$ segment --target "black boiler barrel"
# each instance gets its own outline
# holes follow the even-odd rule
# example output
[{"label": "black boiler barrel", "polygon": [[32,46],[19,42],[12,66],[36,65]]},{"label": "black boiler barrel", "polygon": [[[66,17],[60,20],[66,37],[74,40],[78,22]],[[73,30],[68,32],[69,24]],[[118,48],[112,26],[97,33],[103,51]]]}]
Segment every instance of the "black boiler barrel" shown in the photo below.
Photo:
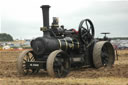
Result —
[{"label": "black boiler barrel", "polygon": [[70,51],[75,50],[79,50],[80,46],[79,41],[75,39],[70,38],[58,39],[54,38],[38,37],[40,38],[36,38],[36,39],[31,41],[31,46],[34,52],[38,55],[43,54],[47,54],[55,50],[61,49],[65,51],[69,51],[70,49]]}]

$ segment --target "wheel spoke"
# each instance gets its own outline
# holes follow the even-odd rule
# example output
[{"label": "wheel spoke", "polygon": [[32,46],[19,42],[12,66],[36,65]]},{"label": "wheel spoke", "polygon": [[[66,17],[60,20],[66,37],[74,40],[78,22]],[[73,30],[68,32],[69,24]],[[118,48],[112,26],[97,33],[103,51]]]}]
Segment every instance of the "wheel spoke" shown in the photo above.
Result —
[{"label": "wheel spoke", "polygon": [[28,56],[29,61],[31,61],[31,53],[29,51]]},{"label": "wheel spoke", "polygon": [[88,33],[84,33],[82,36],[83,39],[87,34]]},{"label": "wheel spoke", "polygon": [[102,57],[105,58],[103,57],[108,57],[108,53],[102,52]]},{"label": "wheel spoke", "polygon": [[27,62],[27,60],[23,59],[23,61]]},{"label": "wheel spoke", "polygon": [[88,28],[88,23],[87,22],[89,21],[84,21],[86,22],[87,30]]},{"label": "wheel spoke", "polygon": [[104,60],[105,63],[108,63],[108,59],[106,57]]},{"label": "wheel spoke", "polygon": [[87,33],[91,35],[93,33],[90,33],[90,29],[87,29]]},{"label": "wheel spoke", "polygon": [[60,77],[61,77],[61,72],[59,68],[57,71],[57,76]]},{"label": "wheel spoke", "polygon": [[27,52],[26,57],[27,57],[27,61],[29,61],[29,56]]},{"label": "wheel spoke", "polygon": [[30,61],[34,61],[35,60],[33,55],[32,57],[31,55]]},{"label": "wheel spoke", "polygon": [[62,64],[58,62],[54,62],[54,67],[57,68],[55,67],[60,67],[61,65]]},{"label": "wheel spoke", "polygon": [[83,30],[87,30],[86,31],[88,30],[86,28],[82,26]]}]

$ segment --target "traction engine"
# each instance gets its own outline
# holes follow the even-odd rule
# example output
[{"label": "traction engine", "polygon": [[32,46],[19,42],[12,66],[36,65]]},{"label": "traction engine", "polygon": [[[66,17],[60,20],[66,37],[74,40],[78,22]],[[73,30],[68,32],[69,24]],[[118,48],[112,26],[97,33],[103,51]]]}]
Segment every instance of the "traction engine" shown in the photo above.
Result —
[{"label": "traction engine", "polygon": [[43,27],[40,28],[43,33],[43,37],[38,37],[32,40],[31,43],[31,48],[33,49],[25,50],[23,51],[18,58],[17,65],[19,74],[25,75],[39,72],[41,68],[42,69],[45,70],[51,76],[61,78],[59,77],[64,77],[73,69],[78,69],[82,67],[86,67],[99,68],[104,66],[105,67],[111,67],[114,63],[115,59],[115,55],[114,50],[112,44],[108,41],[103,40],[101,41],[97,39],[94,38],[95,30],[94,31],[94,26],[91,20],[89,19],[83,19],[80,23],[77,32],[75,29],[71,29],[67,30],[63,25],[59,26],[59,21],[57,17],[53,17],[53,21],[50,27],[49,24],[49,10],[50,6],[48,5],[42,5],[41,8],[43,12]]}]

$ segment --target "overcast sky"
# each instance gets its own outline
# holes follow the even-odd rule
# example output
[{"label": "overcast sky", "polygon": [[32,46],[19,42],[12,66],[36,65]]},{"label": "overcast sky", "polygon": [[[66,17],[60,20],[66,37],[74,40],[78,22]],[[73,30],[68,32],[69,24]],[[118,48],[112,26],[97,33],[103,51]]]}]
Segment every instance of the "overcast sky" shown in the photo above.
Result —
[{"label": "overcast sky", "polygon": [[128,37],[128,1],[126,0],[125,1],[123,0],[98,0],[99,1],[93,0],[2,0],[0,3],[1,8],[0,11],[0,32],[3,33],[7,33],[11,34],[14,38],[15,40],[16,38],[23,39],[29,39],[41,36],[44,34],[40,31],[40,27],[44,26],[43,25],[42,15],[42,11],[40,7],[41,5],[45,5],[47,4],[51,6],[50,11],[50,25],[52,21],[52,17],[59,17],[60,25],[62,25],[66,26],[64,27],[69,29],[72,28],[78,29],[79,24],[81,20],[87,18],[91,19],[94,25],[95,29],[95,37],[102,37],[101,32],[108,32],[112,33],[108,36],[111,37]]}]

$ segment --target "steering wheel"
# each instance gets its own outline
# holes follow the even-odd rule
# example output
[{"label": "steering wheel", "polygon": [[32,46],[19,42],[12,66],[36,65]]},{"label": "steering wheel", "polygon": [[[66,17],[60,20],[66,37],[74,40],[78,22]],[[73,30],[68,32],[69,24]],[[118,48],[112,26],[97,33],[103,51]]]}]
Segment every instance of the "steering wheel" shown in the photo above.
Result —
[{"label": "steering wheel", "polygon": [[91,20],[89,19],[85,19],[81,21],[79,25],[79,35],[80,39],[84,44],[88,44],[93,40],[94,36],[95,33],[93,24]]}]

